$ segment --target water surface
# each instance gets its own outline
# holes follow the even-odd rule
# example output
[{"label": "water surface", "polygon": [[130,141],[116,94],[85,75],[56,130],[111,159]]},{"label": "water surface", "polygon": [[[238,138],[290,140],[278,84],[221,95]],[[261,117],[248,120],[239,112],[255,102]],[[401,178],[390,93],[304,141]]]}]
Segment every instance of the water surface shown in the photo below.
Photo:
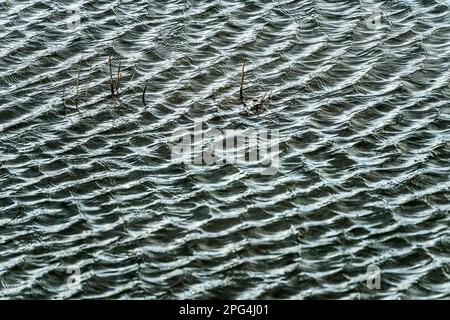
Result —
[{"label": "water surface", "polygon": [[[177,299],[193,298],[266,299],[312,299],[450,298],[449,188],[450,184],[450,3],[444,0],[386,1],[267,1],[180,1],[121,1],[1,0],[0,5],[0,298],[116,298]],[[280,129],[280,166],[277,175],[261,176],[259,165],[236,164],[210,165],[176,164],[171,161],[170,137],[176,129],[188,129],[201,120],[205,129]],[[256,116],[247,115],[239,101],[240,66],[247,62],[246,95],[250,97],[273,91],[268,110]],[[114,73],[120,63],[123,73],[121,102],[110,97],[108,55],[112,54]],[[374,263],[382,270],[381,290],[369,290],[366,286],[366,269]],[[67,287],[67,266],[80,266],[81,286]],[[67,5],[79,4],[81,21],[69,26]],[[146,107],[140,96],[146,84]],[[80,79],[77,97],[77,74],[80,67]]]}]

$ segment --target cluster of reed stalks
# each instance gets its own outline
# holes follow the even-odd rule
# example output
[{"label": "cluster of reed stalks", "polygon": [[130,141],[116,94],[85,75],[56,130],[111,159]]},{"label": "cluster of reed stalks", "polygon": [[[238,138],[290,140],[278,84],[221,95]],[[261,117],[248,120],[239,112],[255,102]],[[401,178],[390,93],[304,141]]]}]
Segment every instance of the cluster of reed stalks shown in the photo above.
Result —
[{"label": "cluster of reed stalks", "polygon": [[[121,94],[121,86],[123,78],[122,63],[120,62],[117,70],[117,74],[114,80],[113,67],[112,56],[110,53],[108,58],[109,76],[109,82],[111,97],[119,99]],[[75,103],[75,109],[79,112],[79,105],[81,98],[80,87],[81,83],[80,79],[83,60],[81,60],[78,66],[76,82]],[[84,96],[85,103],[87,102],[89,95],[91,76],[92,64],[89,69],[88,82]],[[65,95],[65,88],[64,86],[63,91],[62,101],[63,101],[64,114],[66,114],[69,108],[66,102]],[[145,95],[147,88],[146,84],[142,94],[142,101],[145,106],[147,105],[146,102]],[[135,65],[134,69],[134,73],[131,79],[132,82],[136,74],[137,70]]]},{"label": "cluster of reed stalks", "polygon": [[[242,63],[240,81],[239,100],[249,114],[254,114],[265,110],[267,103],[271,98],[272,92],[268,94],[266,93],[259,99],[252,98],[251,103],[245,103],[244,84],[245,86],[245,69],[246,63]],[[120,61],[117,71],[116,79],[114,81],[112,57],[110,53],[108,58],[109,74],[109,83],[111,95],[113,97],[120,98],[121,90],[121,84],[123,77],[122,68],[122,64]],[[80,99],[80,80],[81,68],[83,60],[81,60],[78,67],[76,83],[75,108],[79,111],[78,107]],[[92,65],[89,70],[88,83],[85,94],[85,102],[87,101],[90,87],[90,76]],[[144,106],[147,106],[145,96],[147,89],[147,85],[145,85],[142,94],[141,99]],[[65,88],[63,88],[63,98],[64,114],[66,114],[67,107],[64,95],[65,95]],[[136,73],[136,65],[135,67],[135,71],[131,80],[133,80]]]},{"label": "cluster of reed stalks", "polygon": [[[75,110],[79,111],[78,107],[80,99],[80,82],[81,68],[83,60],[81,60],[78,67],[76,82],[75,106]],[[62,103],[63,101],[63,111],[65,115],[66,113],[69,108],[67,105],[65,97],[65,86],[63,89]],[[90,71],[89,73],[89,77],[85,95],[85,103],[87,100],[89,91],[90,81]]]},{"label": "cluster of reed stalks", "polygon": [[109,63],[110,79],[110,85],[111,95],[114,96],[119,97],[120,95],[120,86],[123,76],[121,69],[121,62],[119,62],[118,70],[117,71],[117,75],[115,83],[115,87],[114,85],[112,67],[112,57],[110,53],[108,63]]}]

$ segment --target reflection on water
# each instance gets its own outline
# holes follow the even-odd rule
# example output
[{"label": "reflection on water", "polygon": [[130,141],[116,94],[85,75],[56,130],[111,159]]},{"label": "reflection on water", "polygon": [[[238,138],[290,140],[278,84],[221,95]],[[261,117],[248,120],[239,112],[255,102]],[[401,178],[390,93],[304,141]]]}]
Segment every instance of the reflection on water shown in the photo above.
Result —
[{"label": "reflection on water", "polygon": [[[444,0],[390,1],[259,0],[245,1],[73,1],[7,0],[0,5],[0,298],[127,298],[449,298],[449,289],[450,86],[450,4]],[[279,130],[280,147],[279,171],[274,175],[261,175],[259,164],[179,164],[172,162],[170,143],[174,130],[190,130],[195,122],[203,122],[202,130],[249,129]],[[266,111],[249,115],[239,100],[241,64],[246,61],[245,96],[254,97],[273,92]],[[120,99],[111,98],[110,85],[116,78],[121,65]],[[380,289],[368,280],[379,267]],[[114,77],[111,82],[107,56],[111,54]],[[145,105],[141,95],[146,86]]]}]

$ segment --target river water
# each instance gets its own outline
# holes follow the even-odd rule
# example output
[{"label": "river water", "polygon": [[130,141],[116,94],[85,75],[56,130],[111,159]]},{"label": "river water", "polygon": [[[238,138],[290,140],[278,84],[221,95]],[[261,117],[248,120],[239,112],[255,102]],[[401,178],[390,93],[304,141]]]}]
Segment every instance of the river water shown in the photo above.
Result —
[{"label": "river water", "polygon": [[[386,1],[365,0],[243,1],[220,0],[122,1],[0,0],[0,298],[67,298],[152,299],[220,298],[227,299],[395,299],[450,298],[449,190],[450,184],[450,2],[442,0]],[[197,122],[202,131],[231,129],[278,130],[278,169],[270,175],[263,174],[266,162],[182,163],[173,160],[174,131],[192,129]],[[244,101],[272,92],[264,110],[250,115],[239,99],[241,68],[245,61]],[[120,96],[111,96],[109,54],[114,86],[121,65]],[[376,268],[381,289],[368,288],[368,268]]]}]

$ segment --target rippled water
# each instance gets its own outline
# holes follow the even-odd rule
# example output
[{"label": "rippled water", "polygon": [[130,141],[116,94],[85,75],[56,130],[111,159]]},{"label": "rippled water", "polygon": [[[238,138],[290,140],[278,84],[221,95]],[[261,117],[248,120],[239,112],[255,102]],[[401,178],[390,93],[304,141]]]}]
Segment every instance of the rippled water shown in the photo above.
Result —
[{"label": "rippled water", "polygon": [[[65,10],[73,1],[1,0],[0,11],[0,298],[278,298],[450,298],[449,188],[450,184],[450,2],[442,0],[388,1],[275,1],[176,0],[79,1],[81,20],[78,27],[75,12]],[[170,140],[175,129],[188,129],[201,120],[205,129],[278,129],[280,133],[280,165],[278,174],[266,177],[258,173],[259,165],[231,164],[177,164],[171,161]],[[240,67],[246,61],[246,96],[250,97],[273,91],[268,110],[258,115],[247,115],[239,101]],[[120,63],[123,73],[121,100],[110,97],[108,55],[112,55],[114,73]],[[373,263],[381,269],[381,290],[369,290],[366,286],[366,270]],[[81,286],[68,286],[68,266],[80,267]],[[146,107],[140,100],[146,84]],[[79,95],[76,78],[80,67]]]}]

